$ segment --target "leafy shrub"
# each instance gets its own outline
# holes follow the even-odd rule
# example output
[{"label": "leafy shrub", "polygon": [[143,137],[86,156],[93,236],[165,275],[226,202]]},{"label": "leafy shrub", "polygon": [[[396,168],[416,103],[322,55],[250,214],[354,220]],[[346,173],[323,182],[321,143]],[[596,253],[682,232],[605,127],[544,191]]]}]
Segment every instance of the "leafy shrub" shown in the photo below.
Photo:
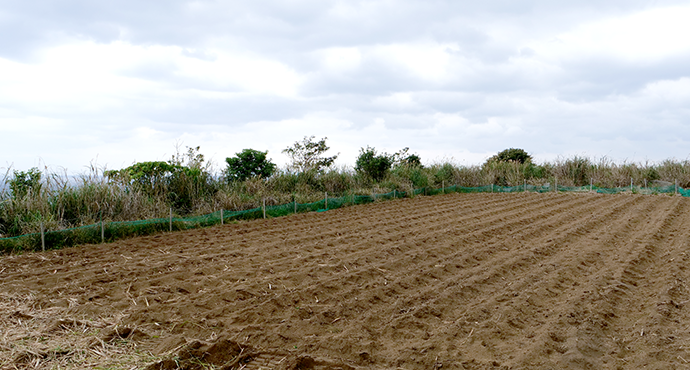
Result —
[{"label": "leafy shrub", "polygon": [[319,172],[326,168],[330,167],[334,162],[338,155],[328,157],[322,156],[331,148],[326,145],[327,138],[325,137],[318,141],[314,141],[315,136],[307,137],[305,136],[302,142],[295,142],[292,147],[289,147],[283,150],[283,153],[287,154],[291,159],[290,169],[299,172],[307,172],[314,171]]},{"label": "leafy shrub", "polygon": [[521,164],[531,162],[532,158],[525,150],[516,148],[509,148],[498,153],[489,159],[489,161],[504,162],[516,162]]},{"label": "leafy shrub", "polygon": [[236,156],[231,158],[226,158],[227,167],[226,170],[226,176],[229,181],[242,181],[253,177],[268,178],[272,176],[276,170],[276,165],[266,158],[268,151],[263,152],[251,149],[245,149],[241,152],[236,154]]},{"label": "leafy shrub", "polygon": [[357,159],[355,169],[358,172],[366,175],[370,177],[375,181],[381,181],[387,174],[394,162],[394,157],[386,153],[377,154],[375,149],[368,146],[366,149],[361,147],[360,153]]},{"label": "leafy shrub", "polygon": [[9,187],[15,199],[24,197],[31,194],[36,195],[41,191],[41,177],[42,175],[39,169],[34,167],[27,171],[14,171],[13,174],[14,174],[13,178],[9,180]]},{"label": "leafy shrub", "polygon": [[445,186],[449,186],[453,184],[455,177],[455,173],[456,169],[453,165],[449,163],[445,163],[439,167],[436,171],[434,175],[434,179],[436,184],[442,184],[445,182]]}]

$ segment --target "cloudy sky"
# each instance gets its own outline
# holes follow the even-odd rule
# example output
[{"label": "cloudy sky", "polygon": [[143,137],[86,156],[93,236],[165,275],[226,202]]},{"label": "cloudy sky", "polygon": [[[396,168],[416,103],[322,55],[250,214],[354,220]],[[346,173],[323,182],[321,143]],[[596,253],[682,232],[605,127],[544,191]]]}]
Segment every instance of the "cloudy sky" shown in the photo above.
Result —
[{"label": "cloudy sky", "polygon": [[222,168],[225,158],[245,148],[267,150],[275,163],[284,165],[288,158],[280,151],[306,136],[327,137],[333,154],[340,153],[339,165],[353,165],[360,148],[368,145],[390,153],[407,146],[427,163],[451,160],[459,164],[478,164],[496,152],[513,146],[525,149],[541,161],[576,155],[636,162],[690,157],[690,6],[687,1],[641,0],[574,1],[532,0],[370,0],[143,1],[55,0],[0,0],[0,166],[23,170],[34,166],[63,167],[78,173],[92,163],[115,170],[139,161],[168,160],[177,146],[201,146],[201,152]]}]

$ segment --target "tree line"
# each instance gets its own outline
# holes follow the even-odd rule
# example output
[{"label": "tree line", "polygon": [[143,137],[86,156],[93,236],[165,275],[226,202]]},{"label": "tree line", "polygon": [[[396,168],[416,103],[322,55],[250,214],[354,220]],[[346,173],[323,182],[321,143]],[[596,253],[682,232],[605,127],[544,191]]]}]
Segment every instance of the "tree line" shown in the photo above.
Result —
[{"label": "tree line", "polygon": [[188,147],[165,161],[139,162],[123,169],[104,171],[93,167],[75,180],[64,175],[33,168],[26,171],[8,171],[0,181],[0,236],[10,236],[36,232],[42,224],[53,230],[91,224],[100,220],[123,221],[167,217],[171,210],[178,216],[205,214],[221,209],[240,210],[255,208],[265,200],[267,205],[278,205],[292,202],[307,203],[323,199],[324,191],[334,196],[386,193],[394,190],[405,192],[420,188],[456,185],[471,187],[490,185],[514,186],[523,184],[540,185],[556,182],[560,185],[571,186],[595,185],[601,187],[615,187],[630,186],[631,180],[637,185],[658,185],[678,183],[682,188],[690,187],[690,161],[667,160],[659,163],[616,163],[606,158],[595,160],[578,156],[542,163],[535,163],[531,155],[523,149],[511,148],[500,151],[480,165],[460,166],[453,163],[422,163],[420,156],[405,148],[393,153],[382,152],[370,146],[361,148],[353,167],[337,168],[334,164],[339,154],[329,154],[328,139],[309,136],[282,150],[291,159],[285,168],[280,168],[268,158],[268,151],[245,149],[226,159],[221,174],[213,173],[199,147]]}]

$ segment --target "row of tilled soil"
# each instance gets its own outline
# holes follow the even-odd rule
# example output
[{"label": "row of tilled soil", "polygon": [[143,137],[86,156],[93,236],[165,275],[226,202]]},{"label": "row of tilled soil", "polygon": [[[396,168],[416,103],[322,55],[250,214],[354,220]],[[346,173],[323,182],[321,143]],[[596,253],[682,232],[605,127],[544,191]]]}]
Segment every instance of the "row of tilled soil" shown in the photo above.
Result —
[{"label": "row of tilled soil", "polygon": [[[690,211],[689,199],[667,196],[526,193],[522,194],[453,194],[393,201],[130,239],[103,245],[89,245],[57,251],[0,258],[0,291],[3,307],[11,312],[0,323],[5,332],[0,341],[0,366],[78,366],[78,360],[98,364],[149,364],[149,369],[202,368],[374,368],[430,369],[677,368],[690,365],[687,272]],[[61,353],[47,349],[45,344],[64,343]],[[91,334],[97,340],[81,341],[71,339]]]}]

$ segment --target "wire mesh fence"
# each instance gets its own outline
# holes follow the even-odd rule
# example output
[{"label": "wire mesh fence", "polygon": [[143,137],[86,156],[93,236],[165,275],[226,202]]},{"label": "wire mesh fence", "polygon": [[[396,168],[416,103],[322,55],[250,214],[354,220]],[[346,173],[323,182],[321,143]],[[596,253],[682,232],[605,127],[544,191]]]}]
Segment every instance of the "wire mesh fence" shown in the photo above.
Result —
[{"label": "wire mesh fence", "polygon": [[553,185],[538,186],[525,184],[520,186],[506,186],[490,185],[478,187],[465,187],[456,185],[439,188],[426,187],[414,190],[408,193],[395,190],[387,193],[367,195],[357,195],[353,194],[329,198],[327,193],[323,200],[310,203],[301,203],[293,202],[280,205],[264,206],[242,211],[233,211],[221,210],[201,216],[160,218],[134,221],[100,222],[96,224],[58,230],[52,230],[0,239],[0,254],[16,253],[63,248],[83,244],[93,244],[113,241],[128,237],[148,235],[161,232],[184,230],[205,227],[237,220],[247,220],[270,217],[280,217],[296,213],[311,212],[320,212],[345,206],[370,203],[379,200],[386,200],[421,195],[432,195],[452,193],[501,193],[534,192],[540,193],[555,192],[593,192],[605,194],[631,193],[646,194],[676,194],[690,198],[690,189],[684,189],[674,185],[657,187],[647,187],[633,186],[613,188],[600,188],[592,185],[576,187]]}]

